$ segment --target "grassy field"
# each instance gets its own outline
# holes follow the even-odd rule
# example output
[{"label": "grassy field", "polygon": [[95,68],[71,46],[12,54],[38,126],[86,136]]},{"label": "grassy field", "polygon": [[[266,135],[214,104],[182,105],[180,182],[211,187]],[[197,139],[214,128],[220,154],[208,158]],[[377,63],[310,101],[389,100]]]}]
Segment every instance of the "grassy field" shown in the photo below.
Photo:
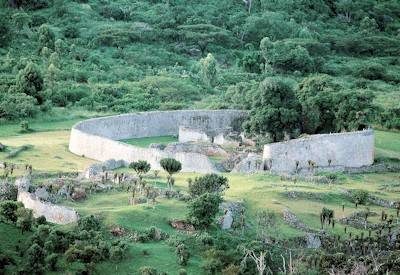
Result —
[{"label": "grassy field", "polygon": [[151,144],[153,143],[166,145],[170,143],[177,142],[178,142],[178,138],[175,136],[160,136],[158,137],[154,137],[138,138],[123,140],[120,141],[123,142],[136,146],[144,148],[146,148]]}]

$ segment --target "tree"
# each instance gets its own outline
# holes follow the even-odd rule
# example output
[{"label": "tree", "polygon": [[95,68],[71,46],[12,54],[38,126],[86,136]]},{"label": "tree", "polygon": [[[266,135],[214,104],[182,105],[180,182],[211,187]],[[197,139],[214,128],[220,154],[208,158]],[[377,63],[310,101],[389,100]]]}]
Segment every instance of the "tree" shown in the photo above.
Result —
[{"label": "tree", "polygon": [[260,47],[261,52],[267,64],[271,65],[273,68],[284,71],[291,71],[310,72],[315,70],[315,62],[306,48],[298,42],[294,42],[290,39],[273,42],[267,36],[261,40]]},{"label": "tree", "polygon": [[4,15],[3,17],[1,13],[0,16],[0,47],[6,46],[9,42],[11,35],[10,27],[9,26],[8,20]]},{"label": "tree", "polygon": [[189,182],[189,194],[193,197],[198,197],[206,193],[220,193],[229,188],[228,180],[226,177],[218,175],[219,174],[209,174],[200,177],[196,177],[193,183]]},{"label": "tree", "polygon": [[335,120],[335,108],[337,108],[334,103],[335,99],[335,93],[339,90],[339,86],[335,84],[330,76],[321,74],[314,75],[304,78],[302,82],[298,85],[297,92],[297,96],[301,104],[302,110],[302,132],[310,134],[321,133],[329,133],[335,131],[334,118]]},{"label": "tree", "polygon": [[23,234],[24,232],[29,231],[31,230],[34,219],[33,217],[32,210],[24,208],[25,207],[20,207],[17,211],[16,213],[17,219],[16,223],[17,227],[21,229],[21,233]]},{"label": "tree", "polygon": [[29,62],[23,70],[19,71],[16,81],[16,91],[19,92],[24,93],[35,98],[39,104],[42,104],[44,100],[43,94],[41,92],[43,88],[43,83],[44,83],[42,75],[38,68],[33,62]]},{"label": "tree", "polygon": [[140,161],[130,163],[129,166],[129,168],[133,169],[136,173],[138,176],[140,181],[142,180],[143,174],[145,174],[149,172],[151,168],[151,166],[148,162],[143,160],[138,160]]},{"label": "tree", "polygon": [[182,169],[182,164],[178,161],[176,159],[170,158],[165,158],[164,160],[163,158],[160,162],[161,167],[168,173],[168,177],[167,179],[169,188],[172,189],[173,184],[173,180],[172,175],[178,172]]},{"label": "tree", "polygon": [[267,78],[262,82],[261,82],[257,91],[254,95],[252,102],[252,106],[247,121],[244,122],[244,127],[246,131],[254,136],[262,136],[269,135],[273,141],[279,141],[284,139],[285,135],[292,136],[296,136],[299,128],[300,120],[299,104],[291,87],[286,81],[278,78]]},{"label": "tree", "polygon": [[44,24],[39,27],[39,41],[40,49],[44,47],[47,47],[51,49],[54,49],[55,35],[54,33],[47,24]]},{"label": "tree", "polygon": [[220,194],[206,193],[194,199],[190,202],[188,206],[189,210],[188,215],[188,219],[195,227],[204,229],[210,226],[219,210],[219,206],[222,201],[222,198]]},{"label": "tree", "polygon": [[28,249],[25,254],[24,261],[25,263],[24,268],[24,272],[27,272],[27,274],[43,274],[44,270],[44,263],[45,253],[41,247],[37,244],[33,243]]},{"label": "tree", "polygon": [[349,131],[362,130],[368,128],[371,123],[376,118],[376,112],[377,108],[373,102],[374,96],[372,92],[360,91],[341,91],[336,94],[334,103],[337,108],[335,111],[335,118],[336,132]]},{"label": "tree", "polygon": [[37,105],[37,101],[34,97],[27,95],[23,93],[18,93],[5,92],[0,99],[0,118],[13,119],[32,117],[36,115],[38,111]]},{"label": "tree", "polygon": [[217,75],[217,63],[214,57],[211,53],[208,53],[207,57],[204,58],[200,60],[200,72],[203,80],[206,85],[210,86],[214,86],[216,81]]}]

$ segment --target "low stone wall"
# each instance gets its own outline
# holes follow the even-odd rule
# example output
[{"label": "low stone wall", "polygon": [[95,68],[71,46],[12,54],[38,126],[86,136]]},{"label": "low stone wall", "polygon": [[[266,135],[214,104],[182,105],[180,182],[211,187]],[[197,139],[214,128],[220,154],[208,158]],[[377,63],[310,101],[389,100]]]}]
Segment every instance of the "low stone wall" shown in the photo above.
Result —
[{"label": "low stone wall", "polygon": [[210,131],[230,127],[234,128],[237,121],[245,116],[246,112],[235,110],[180,110],[178,111],[163,111],[136,113],[85,120],[77,124],[72,128],[70,137],[69,150],[75,154],[101,161],[112,159],[123,160],[128,163],[139,160],[145,160],[149,162],[153,169],[160,169],[159,161],[163,158],[172,157],[177,159],[182,162],[182,171],[187,172],[194,172],[207,173],[216,171],[214,166],[207,156],[201,154],[191,153],[182,153],[170,154],[154,148],[141,148],[117,141],[125,139],[171,135],[178,135],[180,125],[189,128],[203,129]]},{"label": "low stone wall", "polygon": [[354,168],[372,165],[374,161],[374,134],[372,130],[364,130],[364,131],[330,134],[311,135],[306,137],[282,142],[274,143],[265,145],[263,155],[265,169],[271,171],[280,173],[284,172],[290,173],[297,170],[308,169],[313,169],[313,167],[337,167]]},{"label": "low stone wall", "polygon": [[23,203],[24,207],[32,210],[34,217],[44,216],[48,222],[59,224],[66,224],[70,223],[77,222],[79,218],[78,213],[72,209],[65,207],[45,202],[40,201],[35,195],[25,191],[19,189],[17,200]]}]

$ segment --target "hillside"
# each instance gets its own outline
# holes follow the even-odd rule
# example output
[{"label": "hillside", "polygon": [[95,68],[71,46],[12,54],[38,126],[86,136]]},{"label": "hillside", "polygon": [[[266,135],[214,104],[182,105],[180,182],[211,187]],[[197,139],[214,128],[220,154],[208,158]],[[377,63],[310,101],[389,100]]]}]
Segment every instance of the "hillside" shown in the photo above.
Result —
[{"label": "hillside", "polygon": [[[0,93],[17,91],[27,94],[17,101],[11,96],[4,97],[0,103],[0,119],[13,119],[34,116],[38,110],[45,111],[52,107],[82,108],[87,110],[121,112],[161,109],[246,107],[238,98],[252,97],[252,88],[267,77],[281,76],[294,87],[308,76],[315,74],[327,74],[343,90],[359,91],[363,94],[370,92],[375,95],[374,102],[385,109],[398,107],[400,74],[399,47],[400,6],[397,1],[322,1],[274,1],[270,0],[250,1],[251,8],[242,1],[225,0],[216,2],[208,1],[88,1],[38,0],[32,1],[2,0],[0,30],[1,42]],[[26,73],[38,70],[34,91],[29,92],[18,76],[18,72],[24,68]],[[271,41],[269,51],[259,45],[265,36]],[[30,61],[32,67],[25,68]]]}]

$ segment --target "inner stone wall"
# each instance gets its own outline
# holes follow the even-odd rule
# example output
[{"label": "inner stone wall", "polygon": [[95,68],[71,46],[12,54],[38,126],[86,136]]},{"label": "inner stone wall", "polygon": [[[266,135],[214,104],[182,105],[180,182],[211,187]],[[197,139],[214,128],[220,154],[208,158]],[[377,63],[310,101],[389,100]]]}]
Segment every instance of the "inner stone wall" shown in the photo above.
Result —
[{"label": "inner stone wall", "polygon": [[159,161],[163,158],[168,157],[174,157],[182,162],[182,171],[189,172],[200,172],[205,173],[217,171],[207,156],[195,153],[182,153],[170,154],[154,148],[141,148],[120,142],[117,140],[136,138],[150,137],[170,135],[178,135],[180,126],[203,129],[211,131],[228,127],[232,127],[242,118],[247,114],[243,111],[233,110],[180,110],[178,111],[162,111],[135,113],[91,119],[83,121],[77,124],[72,128],[70,137],[69,150],[75,154],[101,161],[112,159],[123,160],[128,163],[139,160],[146,160],[151,164],[153,169],[160,169]]},{"label": "inner stone wall", "polygon": [[263,154],[264,164],[266,169],[276,172],[293,172],[297,169],[310,169],[311,162],[317,167],[348,167],[346,168],[368,166],[374,163],[374,134],[372,130],[361,131],[342,133],[313,135],[303,138],[296,139],[283,142],[274,143],[265,145]]}]

